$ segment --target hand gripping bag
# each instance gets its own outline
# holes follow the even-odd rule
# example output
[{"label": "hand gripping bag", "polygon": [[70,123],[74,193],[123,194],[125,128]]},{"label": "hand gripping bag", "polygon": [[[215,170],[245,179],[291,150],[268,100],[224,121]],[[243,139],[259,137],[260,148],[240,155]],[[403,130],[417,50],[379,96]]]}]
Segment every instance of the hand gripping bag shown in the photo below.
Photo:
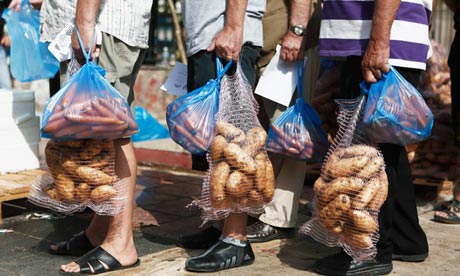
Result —
[{"label": "hand gripping bag", "polygon": [[378,82],[370,84],[368,89],[365,81],[360,84],[362,93],[368,94],[363,121],[367,133],[370,139],[376,143],[391,143],[395,144],[406,145],[422,141],[426,139],[430,136],[434,121],[434,116],[421,94],[406,80],[400,74],[394,67],[390,66],[390,71],[382,76]]},{"label": "hand gripping bag", "polygon": [[322,127],[321,119],[316,111],[308,104],[304,100],[302,96],[302,84],[304,69],[302,62],[297,62],[298,80],[298,97],[294,105],[290,107],[279,116],[272,124],[269,129],[266,146],[267,151],[273,152],[294,158],[304,160],[311,162],[321,162],[328,149],[329,145],[327,138],[327,134]]},{"label": "hand gripping bag", "polygon": [[22,0],[19,12],[6,8],[1,16],[6,20],[9,35],[11,40],[11,73],[14,78],[22,82],[28,82],[36,80],[53,78],[59,69],[59,62],[48,49],[49,43],[40,42],[40,32],[39,34],[40,20],[39,11],[32,8],[28,0]]},{"label": "hand gripping bag", "polygon": [[[41,133],[42,137],[60,141],[80,139],[113,139],[125,137],[129,137],[138,132],[138,126],[134,118],[129,105],[126,99],[104,78],[105,70],[90,60],[91,49],[87,52],[83,51],[87,62],[75,73],[55,95],[49,99],[45,106],[41,128]],[[80,45],[83,45],[78,30],[76,30],[80,41]]]},{"label": "hand gripping bag", "polygon": [[225,74],[232,63],[230,60],[223,69],[220,60],[216,57],[217,78],[209,80],[205,85],[176,99],[167,106],[166,111],[166,118],[171,138],[189,152],[198,155],[204,155],[208,149],[215,131],[215,116],[219,107],[219,99],[220,83],[222,78]]}]

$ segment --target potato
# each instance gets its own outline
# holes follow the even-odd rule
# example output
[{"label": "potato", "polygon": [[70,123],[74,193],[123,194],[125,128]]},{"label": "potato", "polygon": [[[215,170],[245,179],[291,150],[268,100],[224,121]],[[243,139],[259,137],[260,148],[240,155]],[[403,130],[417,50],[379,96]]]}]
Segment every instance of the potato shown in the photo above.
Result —
[{"label": "potato", "polygon": [[91,191],[90,196],[91,200],[95,203],[100,203],[104,201],[108,200],[115,196],[118,192],[112,186],[106,185],[101,185],[96,187]]},{"label": "potato", "polygon": [[80,162],[79,162],[73,158],[71,158],[73,157],[69,155],[62,158],[61,163],[62,161],[62,166],[66,172],[70,175],[75,175],[75,174]]},{"label": "potato", "polygon": [[61,201],[61,198],[55,188],[51,188],[49,187],[43,191],[52,199],[57,201]]},{"label": "potato", "polygon": [[245,136],[243,131],[241,129],[237,128],[232,124],[224,121],[218,121],[216,125],[218,134],[221,135],[227,139],[227,141],[229,141],[239,136],[245,137],[243,136]]},{"label": "potato", "polygon": [[344,148],[343,153],[344,157],[350,157],[364,155],[371,157],[378,156],[379,154],[378,150],[374,147],[362,144],[357,144],[359,145],[352,145],[348,147]]},{"label": "potato", "polygon": [[363,168],[363,169],[359,171],[356,175],[356,177],[363,178],[365,179],[373,177],[380,171],[384,169],[384,160],[382,156],[376,156],[369,160],[369,162]]},{"label": "potato", "polygon": [[103,152],[100,153],[100,154],[90,159],[86,164],[88,166],[92,168],[96,168],[99,169],[112,166],[113,165],[114,167],[115,156],[111,154]]},{"label": "potato", "polygon": [[219,162],[213,169],[211,172],[210,187],[211,198],[211,202],[217,202],[224,201],[226,197],[225,190],[225,185],[227,181],[228,177],[230,173],[230,166],[225,162]]},{"label": "potato", "polygon": [[378,231],[378,224],[376,220],[366,211],[356,210],[351,210],[349,214],[350,217],[356,230],[358,230],[362,232],[371,233]]},{"label": "potato", "polygon": [[341,218],[342,214],[348,212],[351,205],[350,198],[348,195],[340,194],[322,209],[319,211],[318,216],[321,222],[326,228],[333,227],[337,222]]},{"label": "potato", "polygon": [[90,166],[81,166],[76,169],[76,173],[80,179],[81,179],[91,185],[104,185],[111,184],[115,179],[111,176],[97,169],[89,167]]},{"label": "potato", "polygon": [[356,250],[360,250],[370,248],[373,244],[372,238],[371,234],[367,233],[360,232],[355,230],[350,226],[346,223],[343,229],[343,233],[342,237],[343,237],[345,242],[351,247]]},{"label": "potato", "polygon": [[91,192],[91,188],[88,184],[83,182],[78,185],[75,190],[75,194],[76,200],[81,203],[82,203],[89,199],[90,197]]},{"label": "potato", "polygon": [[362,170],[366,166],[369,161],[369,156],[354,156],[354,157],[338,159],[334,160],[334,163],[330,164],[326,163],[327,167],[325,167],[328,174],[331,178],[334,178],[350,176]]},{"label": "potato", "polygon": [[260,127],[256,127],[251,129],[246,133],[246,140],[245,145],[243,148],[244,152],[245,150],[252,158],[260,149],[264,148],[267,137],[267,134],[263,128]]},{"label": "potato", "polygon": [[265,202],[268,203],[272,201],[274,195],[275,187],[275,179],[273,167],[269,159],[267,158],[265,162],[266,180],[265,184],[266,182],[265,188],[263,191]]},{"label": "potato", "polygon": [[102,143],[98,142],[94,140],[86,140],[79,154],[81,159],[84,160],[88,160],[92,158],[98,154],[102,151]]},{"label": "potato", "polygon": [[228,163],[233,167],[243,172],[251,174],[254,174],[257,168],[255,163],[253,159],[236,144],[230,142],[224,150],[224,155]]},{"label": "potato", "polygon": [[57,142],[58,145],[63,147],[67,147],[74,148],[78,149],[82,147],[84,140],[71,140],[67,141]]},{"label": "potato", "polygon": [[325,185],[329,182],[326,182],[321,176],[319,177],[318,177],[314,184],[313,191],[314,189],[314,194],[318,196],[322,188],[326,186]]},{"label": "potato", "polygon": [[366,182],[364,186],[364,187],[354,198],[352,202],[352,207],[355,209],[362,209],[366,207],[373,198],[379,191],[380,187],[380,179],[378,178],[373,178]]},{"label": "potato", "polygon": [[258,205],[264,202],[264,196],[256,190],[253,189],[249,191],[249,199],[254,205]]},{"label": "potato", "polygon": [[251,189],[253,185],[253,184],[252,180],[248,178],[245,174],[239,171],[235,171],[231,172],[227,180],[225,187],[226,192],[230,195],[236,197],[240,197],[248,193]]},{"label": "potato", "polygon": [[256,161],[255,159],[257,169],[256,170],[254,178],[254,184],[258,191],[262,191],[265,190],[267,180],[266,175],[266,167],[265,169],[266,162],[264,158],[257,158],[256,156]]},{"label": "potato", "polygon": [[388,193],[388,181],[386,171],[382,170],[377,177],[379,182],[379,192],[377,192],[369,203],[367,207],[368,208],[372,210],[378,211],[385,201],[387,197]]},{"label": "potato", "polygon": [[210,150],[209,148],[211,160],[216,161],[224,158],[224,157],[223,153],[226,146],[227,146],[227,142],[225,138],[223,136],[219,135],[217,135],[213,140],[210,146]]},{"label": "potato", "polygon": [[360,178],[352,177],[340,177],[335,179],[334,179],[325,185],[325,186],[318,195],[319,199],[325,202],[329,202],[335,198],[339,193],[346,194],[350,196],[354,196],[354,195],[358,194],[363,187],[364,183]]},{"label": "potato", "polygon": [[55,188],[60,198],[64,201],[69,202],[73,202],[74,200],[74,182],[67,174],[60,172],[62,173],[58,173],[55,177]]}]

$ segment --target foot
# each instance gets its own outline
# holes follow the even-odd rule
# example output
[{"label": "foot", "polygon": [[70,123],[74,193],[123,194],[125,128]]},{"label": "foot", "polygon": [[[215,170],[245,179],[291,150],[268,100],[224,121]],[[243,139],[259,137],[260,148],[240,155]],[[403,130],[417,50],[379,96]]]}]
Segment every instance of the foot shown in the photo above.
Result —
[{"label": "foot", "polygon": [[76,234],[68,240],[60,242],[57,244],[51,245],[48,251],[51,254],[60,255],[81,256],[91,250],[95,247],[89,239],[84,230],[80,232],[80,233]]},{"label": "foot", "polygon": [[326,257],[316,262],[315,267],[315,271],[320,274],[332,276],[333,275],[357,276],[380,275],[386,275],[391,273],[392,269],[392,262],[384,263],[373,260],[359,261],[353,260],[350,256],[343,252],[337,254]]},{"label": "foot", "polygon": [[240,243],[237,245],[224,239],[219,241],[204,253],[198,256],[190,258],[186,261],[185,267],[187,271],[204,272],[213,272],[252,264],[255,259],[250,243],[246,241],[237,241]]},{"label": "foot", "polygon": [[275,227],[265,223],[261,221],[259,221],[247,227],[246,231],[248,240],[253,243],[270,241],[276,239],[280,239],[289,238],[295,235],[295,228],[285,228]]},{"label": "foot", "polygon": [[220,230],[212,226],[207,228],[200,232],[190,235],[177,238],[177,246],[188,249],[207,249],[216,243],[219,239],[222,233]]},{"label": "foot", "polygon": [[434,221],[451,224],[460,224],[460,201],[458,201],[454,199],[450,205],[445,209],[441,211],[436,211],[434,214]]}]

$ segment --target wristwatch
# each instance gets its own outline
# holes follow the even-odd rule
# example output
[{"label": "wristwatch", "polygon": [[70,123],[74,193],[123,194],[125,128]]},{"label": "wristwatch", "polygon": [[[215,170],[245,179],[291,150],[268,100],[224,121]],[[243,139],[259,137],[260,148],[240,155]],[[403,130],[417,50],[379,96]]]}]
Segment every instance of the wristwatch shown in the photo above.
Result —
[{"label": "wristwatch", "polygon": [[289,30],[295,34],[295,35],[299,36],[303,36],[305,33],[305,27],[303,27],[303,26],[299,24],[300,25],[289,26]]}]

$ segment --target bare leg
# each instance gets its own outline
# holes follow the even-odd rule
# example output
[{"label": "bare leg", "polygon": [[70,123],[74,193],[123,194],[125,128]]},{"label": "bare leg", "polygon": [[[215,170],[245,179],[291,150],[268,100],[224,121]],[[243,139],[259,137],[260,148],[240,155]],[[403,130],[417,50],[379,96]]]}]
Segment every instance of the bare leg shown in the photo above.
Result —
[{"label": "bare leg", "polygon": [[[128,186],[126,189],[127,200],[124,209],[118,214],[112,217],[98,216],[94,216],[90,226],[87,231],[88,236],[92,233],[101,231],[100,229],[107,229],[107,234],[101,245],[101,247],[111,254],[115,258],[124,266],[132,264],[136,262],[138,255],[134,244],[132,232],[132,219],[134,203],[134,195],[137,172],[137,162],[135,157],[133,144],[127,139],[117,139],[115,142],[116,163],[115,168],[116,174],[122,179],[128,179]],[[61,269],[68,272],[77,272],[81,269],[77,263],[74,262],[61,266]],[[105,228],[104,225],[109,225]]]},{"label": "bare leg", "polygon": [[245,229],[246,231],[247,215],[246,213],[232,213],[225,219],[224,223],[223,234],[222,232],[223,237],[229,237],[245,241],[246,239],[247,241]]}]

